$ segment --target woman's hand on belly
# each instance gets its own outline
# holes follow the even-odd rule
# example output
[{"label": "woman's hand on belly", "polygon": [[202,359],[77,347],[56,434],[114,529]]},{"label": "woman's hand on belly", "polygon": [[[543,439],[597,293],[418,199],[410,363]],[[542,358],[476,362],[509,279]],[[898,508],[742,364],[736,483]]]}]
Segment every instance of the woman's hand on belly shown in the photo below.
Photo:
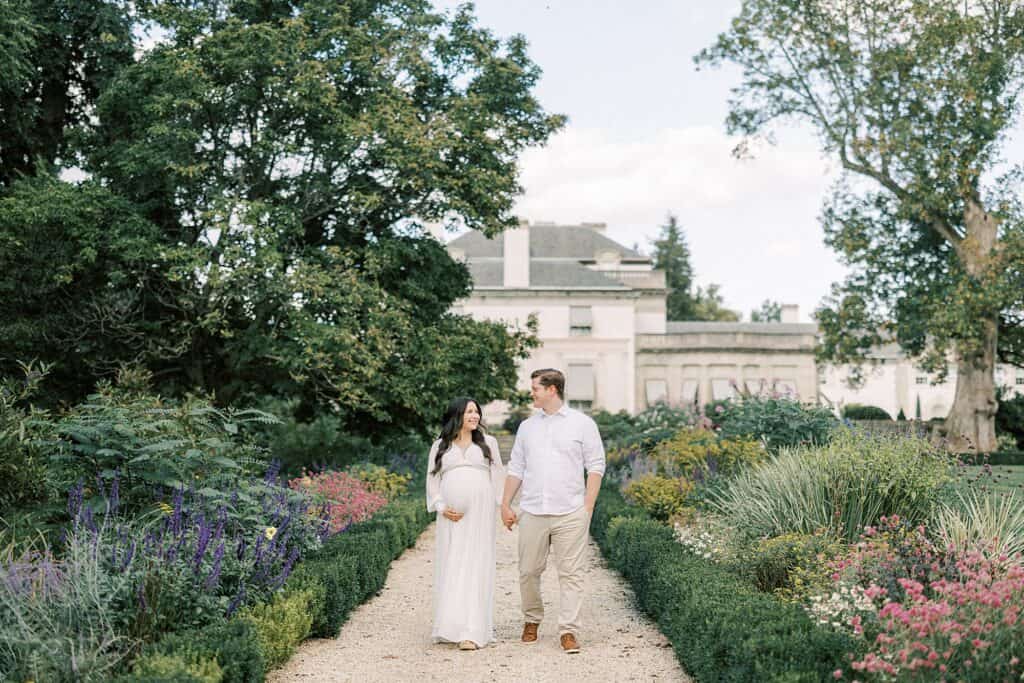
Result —
[{"label": "woman's hand on belly", "polygon": [[453,522],[457,522],[461,520],[465,513],[456,512],[450,508],[446,508],[443,514],[445,518]]}]

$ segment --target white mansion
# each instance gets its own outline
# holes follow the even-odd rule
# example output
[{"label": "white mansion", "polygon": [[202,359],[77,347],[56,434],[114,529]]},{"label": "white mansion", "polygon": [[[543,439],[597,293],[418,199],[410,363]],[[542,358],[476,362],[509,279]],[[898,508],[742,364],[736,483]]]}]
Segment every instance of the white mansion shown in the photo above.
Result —
[{"label": "white mansion", "polygon": [[[894,348],[881,349],[864,386],[856,392],[845,385],[846,368],[816,366],[814,355],[817,325],[797,322],[797,306],[784,306],[781,323],[667,322],[666,317],[666,285],[663,271],[655,269],[651,259],[606,237],[604,223],[569,225],[524,221],[492,240],[473,230],[447,243],[450,255],[467,263],[475,284],[470,296],[456,304],[456,310],[476,318],[523,326],[531,314],[538,318],[541,345],[520,368],[520,389],[529,387],[529,371],[542,367],[557,367],[567,373],[566,395],[572,407],[637,412],[661,400],[678,406],[730,397],[740,386],[755,392],[773,388],[806,401],[836,406],[851,403],[877,405],[894,417],[901,410],[912,419],[920,408],[920,417],[944,416],[952,403],[955,375],[937,386]],[[1024,371],[1000,366],[996,381],[1024,391]],[[506,413],[505,405],[495,404],[484,409],[492,422]]]}]

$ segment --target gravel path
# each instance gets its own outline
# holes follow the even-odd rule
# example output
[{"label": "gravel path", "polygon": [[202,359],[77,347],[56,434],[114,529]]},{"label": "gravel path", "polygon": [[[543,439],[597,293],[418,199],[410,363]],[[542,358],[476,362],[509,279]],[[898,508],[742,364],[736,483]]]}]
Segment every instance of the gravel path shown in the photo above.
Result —
[{"label": "gravel path", "polygon": [[522,627],[515,551],[516,533],[500,528],[498,534],[495,621],[497,642],[478,651],[462,652],[453,646],[430,642],[431,596],[435,531],[431,525],[414,546],[392,564],[384,590],[354,611],[336,639],[308,640],[284,667],[268,675],[269,682],[414,681],[424,683],[431,681],[531,681],[561,683],[578,680],[605,681],[691,681],[680,668],[669,643],[648,618],[638,613],[631,590],[615,572],[606,566],[594,542],[588,543],[580,655],[563,655],[556,638],[557,576],[551,561],[541,583],[547,612],[538,643],[529,646],[518,641]]}]

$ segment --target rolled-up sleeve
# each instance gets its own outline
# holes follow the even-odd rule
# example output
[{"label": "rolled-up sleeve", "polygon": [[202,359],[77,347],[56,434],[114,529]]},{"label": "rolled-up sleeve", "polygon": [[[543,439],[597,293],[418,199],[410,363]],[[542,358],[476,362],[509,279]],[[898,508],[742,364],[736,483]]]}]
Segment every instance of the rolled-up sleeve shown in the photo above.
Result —
[{"label": "rolled-up sleeve", "polygon": [[440,473],[434,473],[434,463],[440,441],[435,441],[430,450],[427,466],[426,487],[426,503],[428,512],[435,512],[443,513],[446,507],[442,499],[440,488]]},{"label": "rolled-up sleeve", "polygon": [[512,449],[510,454],[510,458],[507,470],[507,474],[521,480],[523,480],[526,466],[525,457],[525,430],[521,424],[516,435]]},{"label": "rolled-up sleeve", "polygon": [[501,505],[503,499],[506,470],[502,462],[497,441],[496,439],[490,438],[488,440],[491,452],[490,473],[491,481],[496,505]]},{"label": "rolled-up sleeve", "polygon": [[606,466],[605,451],[597,425],[592,419],[587,418],[585,426],[583,430],[583,447],[584,465],[588,474],[599,474],[603,476]]}]

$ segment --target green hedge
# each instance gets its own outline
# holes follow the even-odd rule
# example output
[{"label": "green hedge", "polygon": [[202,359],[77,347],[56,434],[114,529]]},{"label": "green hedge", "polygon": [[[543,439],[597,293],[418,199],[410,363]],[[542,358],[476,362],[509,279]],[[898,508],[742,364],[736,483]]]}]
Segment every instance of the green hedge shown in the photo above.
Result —
[{"label": "green hedge", "polygon": [[846,667],[848,653],[857,651],[857,643],[849,636],[817,627],[799,607],[780,602],[772,596],[759,592],[743,579],[718,566],[689,554],[677,543],[670,528],[646,518],[643,513],[627,506],[616,489],[604,486],[596,508],[591,531],[607,559],[631,584],[642,608],[656,620],[662,632],[669,638],[684,669],[698,681],[820,681],[829,679],[833,670]]},{"label": "green hedge", "polygon": [[[432,519],[420,496],[408,496],[389,503],[372,518],[328,539],[318,552],[298,565],[288,578],[281,599],[301,598],[308,604],[312,619],[309,634],[316,637],[335,637],[352,610],[382,588],[392,560],[413,544]],[[136,672],[118,680],[130,681],[198,682],[206,680],[199,673],[208,671],[210,662],[220,667],[222,683],[255,683],[264,679],[268,661],[280,658],[280,651],[269,652],[261,642],[282,628],[291,631],[290,624],[275,624],[248,614],[232,620],[170,635],[145,648],[135,663]],[[159,669],[160,675],[150,674]]]}]

